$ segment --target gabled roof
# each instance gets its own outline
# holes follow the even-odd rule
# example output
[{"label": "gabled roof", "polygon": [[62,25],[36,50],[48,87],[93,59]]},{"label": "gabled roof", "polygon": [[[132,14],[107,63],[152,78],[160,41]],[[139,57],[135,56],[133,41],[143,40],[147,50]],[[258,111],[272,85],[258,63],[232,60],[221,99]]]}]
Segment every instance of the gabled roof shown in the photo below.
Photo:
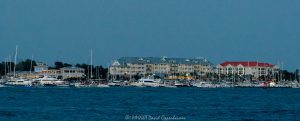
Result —
[{"label": "gabled roof", "polygon": [[259,62],[249,61],[250,62],[246,61],[241,61],[237,62],[226,62],[219,64],[224,67],[224,66],[233,65],[231,66],[236,66],[241,65],[245,67],[257,67],[255,66],[264,67],[274,67],[275,65],[268,63]]}]

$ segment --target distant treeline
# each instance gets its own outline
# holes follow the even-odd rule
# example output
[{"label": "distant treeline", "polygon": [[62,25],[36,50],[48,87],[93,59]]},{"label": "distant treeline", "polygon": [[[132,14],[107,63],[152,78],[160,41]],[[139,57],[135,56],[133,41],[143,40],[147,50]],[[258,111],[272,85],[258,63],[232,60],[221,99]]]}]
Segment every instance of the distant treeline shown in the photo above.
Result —
[{"label": "distant treeline", "polygon": [[[56,61],[55,63],[54,61],[54,66],[50,66],[47,68],[52,69],[58,69],[66,67],[72,67],[72,66],[81,68],[85,69],[85,75],[87,75],[87,77],[92,77],[96,79],[102,78],[100,79],[105,79],[107,75],[108,69],[98,65],[92,67],[93,76],[90,75],[91,69],[91,65],[83,63],[81,64],[71,65],[73,64],[65,63],[60,61]],[[38,65],[37,64],[37,62],[35,60],[27,59],[23,61],[17,63],[16,67],[16,71],[34,71],[34,66]],[[2,76],[8,73],[12,73],[14,70],[15,63],[13,62],[7,61],[9,62],[4,61],[0,63],[0,75]]]}]

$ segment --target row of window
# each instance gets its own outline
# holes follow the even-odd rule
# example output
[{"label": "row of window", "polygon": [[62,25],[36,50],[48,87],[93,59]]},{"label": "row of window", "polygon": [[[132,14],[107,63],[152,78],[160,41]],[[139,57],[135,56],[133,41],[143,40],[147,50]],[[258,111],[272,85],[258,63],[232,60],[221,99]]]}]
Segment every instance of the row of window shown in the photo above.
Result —
[{"label": "row of window", "polygon": [[81,71],[75,70],[66,70],[63,72],[68,73],[84,73],[84,71],[82,69]]}]

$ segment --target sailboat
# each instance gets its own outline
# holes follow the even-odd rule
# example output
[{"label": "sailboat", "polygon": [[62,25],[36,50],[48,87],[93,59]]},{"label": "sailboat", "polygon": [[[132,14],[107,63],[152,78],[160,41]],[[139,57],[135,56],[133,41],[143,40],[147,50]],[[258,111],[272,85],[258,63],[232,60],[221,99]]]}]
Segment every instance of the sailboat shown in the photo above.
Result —
[{"label": "sailboat", "polygon": [[108,85],[113,87],[114,86],[121,86],[122,85],[122,81],[118,80],[116,80],[116,76],[114,74],[111,78],[111,80],[109,79],[110,73],[110,69],[108,65],[107,81],[108,80],[109,81]]},{"label": "sailboat", "polygon": [[90,61],[91,65],[90,70],[89,80],[88,78],[89,84],[75,83],[75,85],[73,86],[78,87],[101,87],[99,88],[110,87],[108,85],[102,84],[99,82],[99,83],[95,85],[95,84],[89,82],[94,82],[92,81],[93,75],[93,51],[91,48],[91,63]]},{"label": "sailboat", "polygon": [[5,68],[4,66],[5,70],[5,76],[4,77],[0,79],[0,87],[5,87],[5,86],[1,84],[4,84],[6,82],[5,78],[7,73],[6,72],[7,66],[6,65],[7,63],[5,58],[5,66],[4,64]]},{"label": "sailboat", "polygon": [[22,78],[17,78],[16,75],[16,67],[17,63],[16,60],[17,62],[18,47],[17,45],[16,47],[15,60],[14,64],[15,62],[14,67],[14,73],[13,77],[9,78],[7,82],[6,81],[5,85],[12,86],[32,86],[32,81],[28,79]]},{"label": "sailboat", "polygon": [[[91,48],[91,74],[90,75],[92,80],[93,74],[93,51]],[[96,87],[105,88],[109,87],[109,85],[103,84],[100,82],[100,79],[98,79],[99,82],[96,86]]]}]

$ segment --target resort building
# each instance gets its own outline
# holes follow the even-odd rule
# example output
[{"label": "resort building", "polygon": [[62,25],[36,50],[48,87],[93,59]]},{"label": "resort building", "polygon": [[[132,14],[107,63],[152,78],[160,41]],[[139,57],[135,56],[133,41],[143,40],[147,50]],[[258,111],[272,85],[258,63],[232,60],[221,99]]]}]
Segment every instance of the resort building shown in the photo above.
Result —
[{"label": "resort building", "polygon": [[117,75],[121,76],[128,75],[126,76],[141,75],[166,75],[170,76],[175,75],[179,76],[180,75],[187,75],[191,74],[198,75],[204,75],[212,72],[212,65],[210,62],[203,58],[177,58],[157,57],[123,57],[113,61],[109,68],[109,74],[112,75]]},{"label": "resort building", "polygon": [[215,71],[219,74],[230,75],[240,75],[238,76],[246,75],[250,75],[256,78],[258,78],[264,76],[272,76],[276,73],[278,72],[279,68],[275,65],[268,63],[258,62],[248,61],[250,62],[245,61],[241,61],[239,62],[225,62],[217,65],[216,68],[217,70]]}]

